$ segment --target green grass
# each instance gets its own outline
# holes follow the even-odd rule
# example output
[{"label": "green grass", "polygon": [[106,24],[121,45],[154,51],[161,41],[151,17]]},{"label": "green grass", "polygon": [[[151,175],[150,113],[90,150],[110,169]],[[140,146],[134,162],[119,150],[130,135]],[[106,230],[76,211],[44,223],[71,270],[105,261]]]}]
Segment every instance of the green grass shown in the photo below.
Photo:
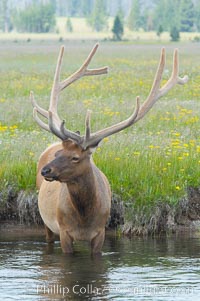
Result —
[{"label": "green grass", "polygon": [[[147,207],[153,208],[158,201],[174,204],[185,195],[186,188],[190,186],[200,187],[200,137],[199,133],[200,103],[200,87],[199,58],[199,45],[190,43],[167,44],[167,58],[166,67],[163,78],[163,83],[169,78],[172,66],[173,48],[178,47],[180,51],[180,75],[188,74],[190,81],[184,86],[176,86],[164,97],[160,99],[146,117],[132,127],[105,140],[99,147],[94,155],[94,159],[97,165],[107,176],[111,184],[113,191],[121,195],[123,199],[134,204],[139,210]],[[29,91],[33,89],[37,102],[47,109],[55,66],[60,44],[56,42],[21,42],[17,44],[7,40],[0,48],[0,143],[0,168],[1,190],[9,183],[14,183],[18,190],[25,189],[31,190],[35,189],[36,163],[41,152],[51,143],[57,139],[52,135],[39,129],[32,117],[32,109],[29,99]],[[135,104],[135,96],[140,95],[142,103],[147,96],[150,90],[159,59],[161,44],[145,45],[130,43],[102,43],[90,67],[109,66],[110,70],[108,75],[81,79],[64,91],[60,97],[59,111],[62,118],[66,120],[67,127],[74,131],[79,130],[83,133],[85,115],[88,108],[92,110],[92,130],[94,131],[115,123],[128,117]],[[92,48],[93,42],[69,42],[65,41],[66,48],[62,70],[62,78],[67,76],[78,68]]]}]

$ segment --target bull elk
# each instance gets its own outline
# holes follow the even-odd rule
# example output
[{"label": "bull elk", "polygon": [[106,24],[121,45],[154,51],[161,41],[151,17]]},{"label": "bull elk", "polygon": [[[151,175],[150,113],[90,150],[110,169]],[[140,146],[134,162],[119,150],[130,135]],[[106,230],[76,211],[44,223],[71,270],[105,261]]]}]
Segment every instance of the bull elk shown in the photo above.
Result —
[{"label": "bull elk", "polygon": [[[57,63],[50,100],[49,110],[47,111],[40,107],[35,100],[32,91],[30,97],[33,106],[34,118],[40,127],[52,133],[63,141],[61,143],[53,144],[42,153],[38,164],[37,185],[39,189],[39,194],[38,198],[39,210],[46,227],[46,238],[48,242],[53,242],[55,233],[60,235],[61,246],[64,253],[73,253],[73,241],[80,240],[90,241],[92,254],[100,253],[104,242],[105,232],[105,226],[110,213],[111,199],[111,192],[108,180],[104,174],[97,168],[92,159],[92,152],[104,138],[119,132],[135,123],[144,117],[158,99],[164,95],[176,84],[185,84],[188,79],[187,75],[182,78],[178,77],[178,51],[175,49],[172,75],[161,89],[160,85],[165,64],[165,49],[162,49],[160,60],[152,88],[145,102],[140,106],[139,101],[139,97],[136,98],[136,108],[129,118],[116,124],[93,133],[91,132],[90,121],[91,111],[87,111],[85,122],[85,134],[81,135],[77,132],[73,132],[65,127],[65,122],[60,119],[57,112],[57,108],[59,97],[59,93],[65,88],[77,80],[84,76],[98,75],[107,73],[107,67],[96,69],[88,69],[88,66],[98,47],[98,43],[92,50],[88,57],[81,67],[73,74],[63,81],[60,81],[60,73],[64,50],[62,45]],[[46,118],[49,122],[46,123],[40,119],[38,114]]]}]

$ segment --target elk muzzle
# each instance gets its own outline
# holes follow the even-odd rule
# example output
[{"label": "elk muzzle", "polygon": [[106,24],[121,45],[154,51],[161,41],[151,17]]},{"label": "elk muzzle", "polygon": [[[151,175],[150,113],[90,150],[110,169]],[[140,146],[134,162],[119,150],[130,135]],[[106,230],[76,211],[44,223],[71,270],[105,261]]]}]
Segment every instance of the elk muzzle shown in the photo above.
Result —
[{"label": "elk muzzle", "polygon": [[46,181],[51,181],[58,180],[58,178],[53,171],[53,170],[50,166],[46,165],[48,166],[44,166],[41,171],[41,175],[45,178]]}]

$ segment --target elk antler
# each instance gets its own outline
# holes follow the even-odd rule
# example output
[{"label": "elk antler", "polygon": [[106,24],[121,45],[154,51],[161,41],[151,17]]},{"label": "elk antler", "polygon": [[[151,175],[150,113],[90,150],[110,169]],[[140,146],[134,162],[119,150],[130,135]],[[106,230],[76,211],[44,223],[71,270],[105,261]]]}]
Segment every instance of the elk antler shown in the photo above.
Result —
[{"label": "elk antler", "polygon": [[[60,130],[64,124],[60,119],[57,113],[57,108],[59,97],[59,93],[65,88],[77,80],[84,76],[100,75],[108,73],[108,67],[105,67],[97,69],[88,69],[88,66],[97,50],[99,45],[96,44],[81,67],[73,74],[66,79],[60,82],[60,75],[62,62],[64,51],[64,46],[61,47],[58,59],[52,88],[51,93],[49,109],[48,111],[45,110],[38,105],[34,98],[34,95],[32,91],[30,93],[30,99],[32,103],[33,107],[33,115],[37,123],[44,129],[53,133],[61,139],[63,140],[67,138],[62,134],[64,133]],[[77,134],[68,130],[64,130],[67,132],[67,137],[74,140],[78,143],[80,143],[80,135]],[[37,113],[44,117],[48,120],[48,124],[45,123],[39,118]]]},{"label": "elk antler", "polygon": [[[97,132],[84,137],[83,142],[83,147],[86,148],[92,146],[98,145],[99,142],[105,138],[126,128],[137,122],[138,120],[142,119],[160,97],[164,96],[165,94],[177,84],[183,85],[188,82],[188,77],[186,74],[182,79],[178,75],[179,71],[178,50],[179,49],[175,49],[174,53],[173,62],[173,68],[171,76],[162,88],[160,88],[160,84],[162,79],[162,75],[164,70],[165,64],[165,49],[162,47],[160,61],[157,70],[151,90],[147,98],[140,108],[139,101],[139,97],[136,98],[136,108],[132,115],[127,119],[121,122]],[[86,131],[90,133],[89,129]],[[88,120],[86,124],[89,124]]]},{"label": "elk antler", "polygon": [[[74,140],[77,143],[84,149],[97,146],[101,140],[130,126],[143,118],[152,107],[158,99],[164,95],[177,84],[185,84],[188,80],[188,75],[181,78],[178,75],[179,70],[178,59],[178,49],[174,50],[173,68],[171,76],[164,86],[160,88],[160,86],[165,65],[165,49],[161,49],[161,57],[151,90],[145,102],[140,107],[139,102],[139,97],[136,98],[136,108],[129,118],[116,124],[91,134],[90,119],[91,111],[87,111],[85,126],[85,135],[81,136],[65,128],[64,123],[60,121],[56,111],[58,99],[57,92],[63,89],[77,79],[85,75],[93,75],[107,73],[107,67],[93,70],[88,70],[87,67],[97,47],[96,44],[86,61],[78,71],[67,79],[59,84],[60,65],[59,61],[63,58],[61,54],[59,57],[51,95],[50,108],[48,112],[39,107],[35,102],[31,92],[31,98],[34,108],[34,112],[35,118],[39,125],[43,128],[50,131],[63,140],[70,139]],[[43,123],[37,116],[37,112],[49,120],[49,126]]]}]

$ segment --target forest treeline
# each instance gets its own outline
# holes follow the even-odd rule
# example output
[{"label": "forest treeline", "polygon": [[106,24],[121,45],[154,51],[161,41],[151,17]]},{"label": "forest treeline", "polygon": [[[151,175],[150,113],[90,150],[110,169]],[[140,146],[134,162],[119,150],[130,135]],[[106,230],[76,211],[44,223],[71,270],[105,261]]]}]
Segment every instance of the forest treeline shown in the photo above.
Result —
[{"label": "forest treeline", "polygon": [[19,1],[13,0],[0,0],[0,31],[5,32],[15,30],[19,32],[51,32],[56,31],[56,16],[61,16],[66,17],[66,29],[72,31],[73,29],[70,23],[70,17],[84,17],[93,30],[100,31],[108,29],[108,17],[117,17],[121,27],[126,26],[131,30],[136,31],[140,29],[147,31],[156,31],[158,35],[165,31],[170,31],[173,27],[179,32],[200,32],[200,1],[196,0],[55,0],[23,0]]}]

